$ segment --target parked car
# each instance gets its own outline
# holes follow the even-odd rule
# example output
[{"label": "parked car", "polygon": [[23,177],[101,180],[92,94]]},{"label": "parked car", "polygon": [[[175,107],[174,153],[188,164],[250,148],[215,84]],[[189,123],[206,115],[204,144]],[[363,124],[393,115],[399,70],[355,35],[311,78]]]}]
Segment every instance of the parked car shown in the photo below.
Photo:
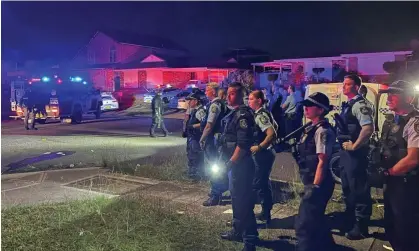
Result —
[{"label": "parked car", "polygon": [[174,97],[171,99],[168,105],[169,108],[171,109],[175,109],[186,110],[188,106],[188,104],[186,100],[186,97],[192,92],[199,92],[203,101],[204,105],[207,103],[207,99],[205,95],[204,91],[201,90],[197,88],[187,88],[187,89],[179,93]]},{"label": "parked car", "polygon": [[[169,103],[172,98],[173,98],[183,90],[171,87],[170,87],[163,89],[162,98],[162,100],[167,104]],[[156,94],[156,91],[155,91],[144,94],[144,102],[147,103],[151,103],[153,98]]]},{"label": "parked car", "polygon": [[105,111],[118,110],[119,108],[119,104],[116,98],[110,93],[103,93],[101,94],[102,98],[102,103],[103,103],[101,107],[101,111]]}]

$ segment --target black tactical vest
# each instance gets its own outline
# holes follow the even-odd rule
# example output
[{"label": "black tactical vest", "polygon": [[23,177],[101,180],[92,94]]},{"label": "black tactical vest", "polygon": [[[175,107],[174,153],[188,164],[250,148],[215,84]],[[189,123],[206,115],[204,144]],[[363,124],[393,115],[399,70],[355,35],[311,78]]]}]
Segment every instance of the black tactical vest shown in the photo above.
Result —
[{"label": "black tactical vest", "polygon": [[[233,153],[236,146],[237,140],[237,132],[236,128],[238,123],[241,116],[241,114],[246,114],[247,117],[253,118],[253,111],[248,107],[244,105],[240,105],[238,109],[230,111],[222,120],[222,124],[223,130],[221,138],[225,147],[224,148],[224,149],[227,153],[229,155]],[[253,130],[255,130],[255,123],[253,123],[248,127],[253,127]]]},{"label": "black tactical vest", "polygon": [[[277,134],[278,126],[274,119],[273,118],[272,113],[267,110],[264,108],[260,108],[254,115],[255,120],[256,118],[259,114],[264,114],[268,117],[270,122],[273,126],[276,136]],[[258,144],[262,143],[266,137],[266,132],[262,132],[261,128],[258,127],[260,126],[256,126],[255,135],[255,143]]]},{"label": "black tactical vest", "polygon": [[[201,122],[196,117],[197,112],[206,109],[202,106],[198,107],[200,108],[194,109],[193,109],[191,113],[187,122],[187,125],[188,127]],[[188,129],[188,136],[196,138],[200,138],[202,134],[200,128],[195,128],[193,129]]]},{"label": "black tactical vest", "polygon": [[318,163],[318,156],[316,152],[315,134],[318,128],[322,127],[325,128],[330,128],[330,124],[326,121],[322,121],[314,126],[307,128],[303,135],[302,134],[301,140],[297,147],[298,148],[299,158],[298,162],[300,175],[304,185],[311,184],[313,183]]},{"label": "black tactical vest", "polygon": [[[380,151],[381,155],[381,162],[384,168],[390,168],[394,166],[398,162],[407,155],[407,139],[403,138],[403,132],[406,125],[411,118],[419,116],[419,112],[414,111],[405,117],[400,116],[396,116],[394,120],[383,124],[382,134],[381,139],[380,145],[381,147]],[[419,169],[416,167],[413,173]]]},{"label": "black tactical vest", "polygon": [[[352,142],[355,142],[359,136],[360,133],[362,128],[358,120],[354,114],[352,112],[352,108],[355,103],[364,100],[364,98],[360,96],[359,96],[355,98],[346,103],[342,103],[342,110],[341,115],[340,115],[347,126],[349,133]],[[338,135],[341,134],[340,130],[339,132],[338,130]]]},{"label": "black tactical vest", "polygon": [[210,110],[210,108],[213,103],[217,103],[220,104],[221,110],[218,116],[212,131],[210,135],[213,134],[222,132],[221,121],[224,117],[226,114],[226,105],[224,101],[220,99],[216,99],[215,101],[208,104],[206,108],[206,116],[201,123],[201,131],[203,131],[206,125]]}]

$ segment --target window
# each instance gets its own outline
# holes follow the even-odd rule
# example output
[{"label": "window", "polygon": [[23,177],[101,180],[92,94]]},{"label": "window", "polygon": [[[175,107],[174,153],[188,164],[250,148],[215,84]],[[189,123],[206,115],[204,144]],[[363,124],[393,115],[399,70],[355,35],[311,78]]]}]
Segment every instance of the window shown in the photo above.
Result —
[{"label": "window", "polygon": [[191,80],[195,80],[196,78],[196,72],[191,72]]},{"label": "window", "polygon": [[116,49],[115,47],[111,47],[110,52],[110,63],[115,63],[116,61]]},{"label": "window", "polygon": [[95,52],[93,50],[89,50],[88,53],[88,63],[91,64],[95,64]]}]

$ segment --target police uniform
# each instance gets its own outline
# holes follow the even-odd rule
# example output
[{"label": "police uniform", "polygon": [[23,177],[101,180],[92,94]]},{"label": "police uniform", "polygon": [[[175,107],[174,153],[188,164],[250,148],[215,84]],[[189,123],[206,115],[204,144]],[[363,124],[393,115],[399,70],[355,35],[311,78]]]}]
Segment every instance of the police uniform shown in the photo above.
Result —
[{"label": "police uniform", "polygon": [[[269,179],[273,164],[275,160],[275,152],[273,148],[267,149],[262,148],[253,157],[255,164],[256,170],[253,185],[253,189],[255,193],[260,199],[262,210],[261,214],[256,216],[261,220],[270,221],[270,212],[272,208],[273,204],[272,191],[270,181]],[[266,132],[268,128],[272,128],[276,132],[278,127],[272,116],[272,114],[264,108],[259,108],[255,113],[256,133],[255,142],[257,146],[264,141],[267,135]]]},{"label": "police uniform", "polygon": [[[384,216],[385,222],[385,231],[389,241],[395,251],[410,251],[419,250],[419,202],[418,198],[419,190],[419,166],[417,166],[411,171],[401,176],[387,176],[384,188],[384,198],[385,212]],[[419,148],[419,111],[414,111],[404,116],[398,115],[394,115],[394,120],[387,124],[383,125],[382,137],[381,139],[382,167],[386,170],[391,168],[407,155],[407,148]],[[404,90],[405,85],[398,82],[389,87],[391,93],[392,87],[401,86]]]},{"label": "police uniform", "polygon": [[[354,227],[347,235],[348,238],[359,238],[359,234],[366,234],[368,231],[368,222],[372,212],[372,204],[370,190],[367,173],[369,145],[365,144],[355,151],[347,151],[342,149],[340,152],[340,159],[342,187],[346,209],[347,222],[350,227]],[[357,95],[347,102],[342,104],[342,111],[341,116],[348,128],[349,136],[352,142],[355,143],[361,131],[363,125],[373,125],[372,109],[361,95]],[[344,133],[338,129],[338,137]]]},{"label": "police uniform", "polygon": [[[330,229],[327,224],[327,218],[325,215],[326,206],[333,193],[334,187],[334,181],[327,162],[323,167],[323,178],[320,184],[313,185],[319,161],[318,154],[325,154],[329,161],[333,151],[333,147],[336,141],[336,136],[327,120],[323,119],[317,123],[306,128],[298,144],[298,156],[297,160],[299,167],[300,178],[304,186],[304,194],[301,200],[298,215],[296,219],[295,226],[297,241],[297,250],[302,251],[333,250],[334,241]],[[303,101],[303,105],[312,106],[319,103],[329,110],[329,100],[323,93],[314,93]]]},{"label": "police uniform", "polygon": [[165,138],[169,132],[166,128],[164,121],[163,112],[163,101],[160,93],[158,93],[153,97],[152,102],[152,124],[150,130],[150,135],[151,137],[155,137],[155,128],[157,127],[162,129],[164,133]]},{"label": "police uniform", "polygon": [[[189,118],[186,124],[187,138],[187,146],[188,168],[188,176],[193,179],[198,179],[202,174],[201,172],[203,168],[204,160],[204,154],[199,144],[199,141],[202,135],[200,128],[193,128],[193,125],[198,124],[203,121],[206,116],[205,107],[200,104],[193,109],[191,109]],[[199,96],[194,94],[190,94],[186,99],[188,100],[195,99],[200,100]]]},{"label": "police uniform", "polygon": [[[213,123],[214,125],[211,132],[207,137],[204,151],[207,159],[211,163],[207,163],[207,167],[208,166],[217,161],[219,156],[217,147],[217,143],[216,138],[218,138],[222,130],[221,125],[221,121],[226,113],[226,106],[224,101],[217,97],[215,97],[207,107],[206,113],[206,117],[201,123],[201,130],[203,131],[205,127],[207,122]],[[218,205],[221,199],[223,193],[228,190],[229,183],[227,174],[215,177],[211,176],[211,185],[210,198],[204,202],[203,206],[211,206]]]},{"label": "police uniform", "polygon": [[20,104],[24,111],[24,126],[26,130],[35,129],[35,102],[34,98],[35,98],[31,90],[28,89],[22,97],[20,103]]},{"label": "police uniform", "polygon": [[220,236],[224,239],[235,240],[244,240],[245,246],[253,246],[258,239],[257,226],[255,216],[253,211],[254,207],[254,200],[252,195],[252,187],[255,171],[255,167],[250,149],[254,142],[255,121],[251,109],[244,105],[242,105],[231,111],[223,120],[224,129],[222,136],[224,146],[221,154],[223,160],[229,160],[237,147],[246,152],[244,156],[236,163],[230,163],[228,166],[231,171],[231,188],[233,216],[233,230]]}]

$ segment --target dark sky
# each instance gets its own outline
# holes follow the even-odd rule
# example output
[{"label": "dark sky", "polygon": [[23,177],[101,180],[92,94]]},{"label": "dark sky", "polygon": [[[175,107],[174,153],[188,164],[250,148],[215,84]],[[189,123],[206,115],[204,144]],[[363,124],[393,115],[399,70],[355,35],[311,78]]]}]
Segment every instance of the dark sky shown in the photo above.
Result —
[{"label": "dark sky", "polygon": [[249,46],[270,52],[275,59],[285,58],[336,55],[343,53],[384,51],[407,49],[410,38],[419,37],[419,2],[203,2],[2,2],[2,48],[21,48],[32,57],[72,57],[80,47],[87,43],[96,30],[102,27],[155,35],[168,38],[188,49],[195,56],[208,57],[221,54],[229,48]]}]

